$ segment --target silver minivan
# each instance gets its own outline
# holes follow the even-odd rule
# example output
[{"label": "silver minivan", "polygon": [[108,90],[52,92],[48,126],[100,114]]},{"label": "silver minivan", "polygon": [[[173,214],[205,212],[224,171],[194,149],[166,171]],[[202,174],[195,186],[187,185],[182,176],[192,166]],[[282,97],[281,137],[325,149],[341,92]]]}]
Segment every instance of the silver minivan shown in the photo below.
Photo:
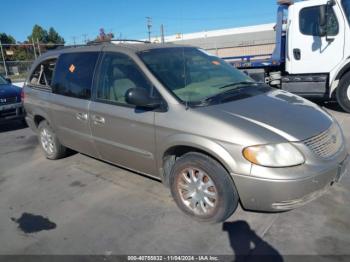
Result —
[{"label": "silver minivan", "polygon": [[348,172],[350,163],[342,132],[336,120],[315,104],[295,95],[257,83],[222,60],[198,48],[166,44],[106,42],[96,43],[81,47],[67,48],[46,53],[35,62],[24,87],[24,101],[27,123],[38,134],[42,149],[48,159],[58,159],[65,156],[68,148],[122,167],[159,179],[170,188],[173,198],[183,212],[201,221],[218,222],[226,220],[236,209],[239,202],[245,209],[271,212],[289,210],[300,206],[316,198]]}]

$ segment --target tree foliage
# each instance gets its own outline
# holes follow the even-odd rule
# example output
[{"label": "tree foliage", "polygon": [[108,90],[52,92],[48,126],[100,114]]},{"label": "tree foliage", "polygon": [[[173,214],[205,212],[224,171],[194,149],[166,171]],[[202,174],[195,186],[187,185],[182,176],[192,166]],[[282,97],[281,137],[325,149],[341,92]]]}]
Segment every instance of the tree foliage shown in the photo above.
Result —
[{"label": "tree foliage", "polygon": [[15,44],[16,42],[15,38],[10,35],[8,35],[5,33],[0,33],[0,39],[2,44]]},{"label": "tree foliage", "polygon": [[50,27],[48,33],[48,41],[49,43],[58,44],[64,44],[65,42],[64,40],[53,27]]},{"label": "tree foliage", "polygon": [[40,26],[36,24],[33,28],[32,31],[31,35],[30,35],[27,37],[29,42],[35,41],[33,42],[39,41],[40,43],[49,44],[47,43],[56,44],[63,44],[65,43],[64,38],[60,36],[56,30],[52,27],[49,28],[49,31],[46,30]]},{"label": "tree foliage", "polygon": [[[31,34],[26,38],[29,40],[22,42],[17,42],[14,37],[5,33],[0,33],[0,39],[3,46],[4,52],[5,60],[10,61],[16,61],[33,60],[35,57],[34,53],[34,49],[32,45],[28,45],[34,42],[37,54],[38,54],[37,40],[40,44],[40,49],[41,53],[45,52],[46,50],[56,48],[55,44],[56,45],[61,45],[65,43],[63,37],[51,26],[48,31],[42,27],[38,25],[34,25]],[[52,46],[46,46],[43,44],[52,44]],[[8,45],[11,44],[17,44],[18,45]]]}]

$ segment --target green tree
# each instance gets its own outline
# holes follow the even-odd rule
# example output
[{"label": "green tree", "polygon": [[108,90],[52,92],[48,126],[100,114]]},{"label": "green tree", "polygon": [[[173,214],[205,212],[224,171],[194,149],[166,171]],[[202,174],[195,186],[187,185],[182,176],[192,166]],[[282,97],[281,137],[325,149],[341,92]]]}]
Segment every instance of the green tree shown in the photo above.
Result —
[{"label": "green tree", "polygon": [[15,38],[10,35],[8,35],[5,33],[0,33],[0,39],[2,44],[15,44],[16,42]]},{"label": "green tree", "polygon": [[33,28],[32,31],[31,35],[28,36],[28,38],[29,42],[33,42],[32,41],[36,42],[37,40],[42,43],[48,43],[48,35],[47,31],[40,26],[36,24]]},{"label": "green tree", "polygon": [[50,27],[48,33],[48,42],[54,44],[63,44],[65,43],[64,38],[60,36],[56,30],[52,27]]}]

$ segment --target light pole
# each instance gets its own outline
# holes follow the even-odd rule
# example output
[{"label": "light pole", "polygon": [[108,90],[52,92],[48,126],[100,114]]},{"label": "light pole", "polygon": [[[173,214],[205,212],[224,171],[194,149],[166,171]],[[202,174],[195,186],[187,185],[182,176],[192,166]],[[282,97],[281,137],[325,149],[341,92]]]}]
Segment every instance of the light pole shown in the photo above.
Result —
[{"label": "light pole", "polygon": [[8,77],[8,73],[6,65],[5,58],[2,45],[1,40],[0,41],[0,45],[1,53],[3,61],[4,68],[5,72],[5,76]]},{"label": "light pole", "polygon": [[146,17],[147,21],[148,35],[149,42],[151,42],[151,34],[152,22],[152,18],[150,17]]}]

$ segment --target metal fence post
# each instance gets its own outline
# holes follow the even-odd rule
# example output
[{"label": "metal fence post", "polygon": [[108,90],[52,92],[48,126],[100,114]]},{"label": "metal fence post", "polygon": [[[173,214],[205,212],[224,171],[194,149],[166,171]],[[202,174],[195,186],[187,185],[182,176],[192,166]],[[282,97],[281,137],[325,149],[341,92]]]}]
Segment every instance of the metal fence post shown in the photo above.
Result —
[{"label": "metal fence post", "polygon": [[3,61],[4,68],[5,72],[5,76],[8,77],[8,73],[6,65],[5,58],[2,45],[1,40],[0,41],[0,45],[1,53]]},{"label": "metal fence post", "polygon": [[40,57],[41,55],[41,50],[39,40],[37,37],[37,43],[39,54]]},{"label": "metal fence post", "polygon": [[32,37],[32,44],[34,52],[35,59],[37,59],[37,57],[35,45],[34,39]]}]

